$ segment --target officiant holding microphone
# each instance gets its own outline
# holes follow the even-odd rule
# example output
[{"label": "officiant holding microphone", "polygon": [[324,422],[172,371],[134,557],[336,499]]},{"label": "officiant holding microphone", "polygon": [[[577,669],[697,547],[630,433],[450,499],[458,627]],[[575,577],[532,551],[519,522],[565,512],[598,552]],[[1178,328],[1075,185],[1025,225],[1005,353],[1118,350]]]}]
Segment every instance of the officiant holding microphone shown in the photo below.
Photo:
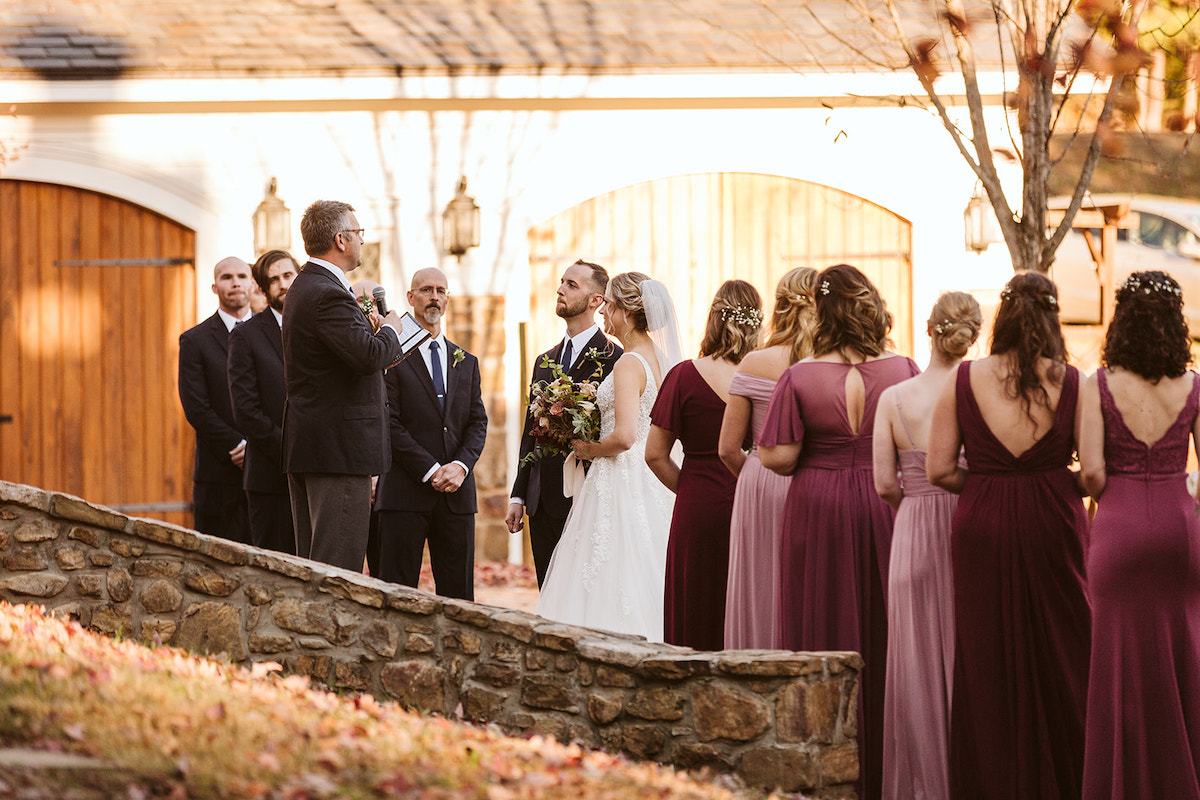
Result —
[{"label": "officiant holding microphone", "polygon": [[360,266],[364,236],[352,206],[341,201],[315,201],[304,213],[299,226],[309,261],[293,281],[287,296],[282,329],[283,354],[287,393],[283,425],[283,469],[287,471],[298,555],[357,572],[362,570],[367,545],[370,513],[371,476],[385,473],[392,465],[383,370],[401,360],[400,318],[394,311],[383,317],[377,331],[356,301],[345,274]]},{"label": "officiant holding microphone", "polygon": [[[551,370],[540,365],[545,357],[561,365],[565,374],[574,381],[594,380],[598,383],[611,372],[613,366],[623,353],[622,348],[607,338],[595,322],[595,314],[602,304],[609,277],[605,267],[579,259],[564,271],[557,292],[555,312],[566,323],[566,334],[558,344],[535,359],[530,386],[554,379]],[[519,533],[523,528],[522,517],[528,511],[530,523],[530,538],[539,588],[543,583],[551,557],[562,533],[572,502],[563,492],[563,455],[548,455],[531,463],[523,463],[536,444],[531,432],[533,421],[527,410],[520,448],[520,460],[511,494],[506,523],[511,533]],[[594,375],[597,364],[584,356],[594,349],[599,356],[600,372]]]}]

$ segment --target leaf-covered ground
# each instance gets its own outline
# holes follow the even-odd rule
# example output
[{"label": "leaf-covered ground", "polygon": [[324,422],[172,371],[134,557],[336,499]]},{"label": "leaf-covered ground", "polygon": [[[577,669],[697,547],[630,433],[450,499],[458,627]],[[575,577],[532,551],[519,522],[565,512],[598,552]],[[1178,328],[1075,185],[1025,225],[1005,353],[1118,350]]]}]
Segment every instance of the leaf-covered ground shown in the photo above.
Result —
[{"label": "leaf-covered ground", "polygon": [[702,782],[666,768],[537,738],[521,739],[435,717],[421,717],[368,696],[346,697],[312,689],[305,677],[280,677],[277,664],[258,664],[249,669],[199,658],[168,646],[151,649],[132,642],[111,640],[50,616],[39,607],[0,604],[0,738],[0,743],[95,757],[134,778],[122,793],[127,797],[216,798],[412,798],[416,800],[551,798],[598,800],[636,798],[735,798],[740,795],[715,783]]}]

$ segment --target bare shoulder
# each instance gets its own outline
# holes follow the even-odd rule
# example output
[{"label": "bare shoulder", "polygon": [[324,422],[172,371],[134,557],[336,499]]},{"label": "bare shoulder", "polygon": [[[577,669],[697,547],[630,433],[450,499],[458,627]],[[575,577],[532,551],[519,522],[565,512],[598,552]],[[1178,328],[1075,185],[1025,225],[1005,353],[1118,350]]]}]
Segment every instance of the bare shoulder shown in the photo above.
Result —
[{"label": "bare shoulder", "polygon": [[777,380],[790,365],[790,349],[781,345],[777,345],[747,354],[738,366],[737,372],[770,380]]}]

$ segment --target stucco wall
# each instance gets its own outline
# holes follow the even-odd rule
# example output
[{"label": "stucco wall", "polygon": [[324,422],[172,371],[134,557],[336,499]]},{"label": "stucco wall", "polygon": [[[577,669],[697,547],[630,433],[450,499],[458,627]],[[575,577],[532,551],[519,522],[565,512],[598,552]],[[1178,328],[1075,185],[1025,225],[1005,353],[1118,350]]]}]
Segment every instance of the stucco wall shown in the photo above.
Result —
[{"label": "stucco wall", "polygon": [[751,784],[830,797],[849,797],[859,770],[855,738],[860,657],[853,653],[801,653],[750,651],[706,653],[554,623],[529,614],[438,597],[304,560],[283,556],[149,520],[129,518],[71,496],[0,481],[0,600],[43,604],[104,633],[175,645],[201,653],[224,653],[235,662],[273,661],[337,689],[370,693],[422,711],[495,723],[511,734],[535,732],[689,768],[703,766],[736,771]]}]

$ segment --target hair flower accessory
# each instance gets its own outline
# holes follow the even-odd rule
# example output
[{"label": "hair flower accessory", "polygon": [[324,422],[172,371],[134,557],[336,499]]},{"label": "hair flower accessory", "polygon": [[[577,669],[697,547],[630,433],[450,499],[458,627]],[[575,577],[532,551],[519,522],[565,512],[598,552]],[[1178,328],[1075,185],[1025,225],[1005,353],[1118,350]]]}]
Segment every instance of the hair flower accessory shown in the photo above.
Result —
[{"label": "hair flower accessory", "polygon": [[1161,292],[1173,294],[1178,297],[1182,296],[1181,288],[1177,285],[1175,285],[1155,279],[1143,281],[1137,274],[1128,276],[1119,289],[1123,290],[1127,289],[1135,292],[1140,291],[1145,294],[1149,294],[1152,292]]},{"label": "hair flower accessory", "polygon": [[722,309],[721,316],[723,321],[732,321],[738,324],[753,328],[757,328],[761,325],[763,317],[762,311],[756,308],[738,305]]},{"label": "hair flower accessory", "polygon": [[935,331],[938,335],[942,335],[949,331],[953,324],[950,320],[943,320],[933,326]]},{"label": "hair flower accessory", "polygon": [[457,366],[465,357],[465,353],[462,348],[458,348],[453,352],[452,357],[453,361],[452,366]]},{"label": "hair flower accessory", "polygon": [[822,295],[828,295],[830,292],[830,285],[828,279],[822,279],[820,286],[820,291]]}]

